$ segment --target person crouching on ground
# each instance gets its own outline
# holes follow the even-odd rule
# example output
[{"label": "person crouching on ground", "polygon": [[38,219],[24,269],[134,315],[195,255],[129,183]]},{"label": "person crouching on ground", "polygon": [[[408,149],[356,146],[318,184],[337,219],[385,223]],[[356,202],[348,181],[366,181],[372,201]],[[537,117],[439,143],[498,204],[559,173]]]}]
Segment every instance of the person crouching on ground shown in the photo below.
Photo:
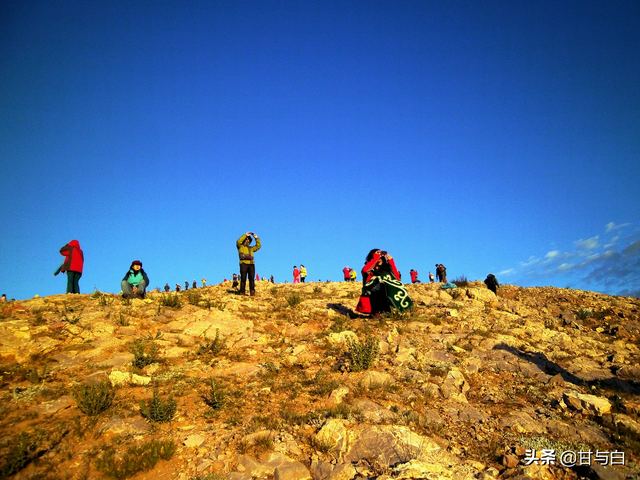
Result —
[{"label": "person crouching on ground", "polygon": [[131,265],[130,268],[121,282],[122,293],[124,298],[131,298],[135,297],[140,298],[145,298],[146,288],[149,284],[149,280],[147,274],[142,268],[142,262],[138,260],[134,260]]},{"label": "person crouching on ground", "polygon": [[392,307],[401,312],[406,311],[413,307],[413,303],[404,286],[400,281],[398,272],[393,259],[387,252],[379,249],[373,249],[368,254],[362,271],[363,281],[362,293],[356,308],[358,312],[374,315],[391,311]]},{"label": "person crouching on ground", "polygon": [[[240,265],[240,295],[245,295],[247,277],[249,277],[249,288],[251,296],[255,296],[255,270],[254,253],[261,248],[261,242],[255,233],[248,232],[237,240],[236,245],[238,250]],[[251,246],[252,237],[255,238],[256,244],[255,246]]]}]

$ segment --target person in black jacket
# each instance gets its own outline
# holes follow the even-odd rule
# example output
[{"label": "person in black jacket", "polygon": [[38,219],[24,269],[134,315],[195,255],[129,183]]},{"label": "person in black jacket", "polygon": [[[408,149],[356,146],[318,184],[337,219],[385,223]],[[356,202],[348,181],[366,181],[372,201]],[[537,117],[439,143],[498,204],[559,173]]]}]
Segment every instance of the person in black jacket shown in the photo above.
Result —
[{"label": "person in black jacket", "polygon": [[142,262],[138,260],[134,260],[131,265],[130,268],[121,282],[122,293],[124,298],[131,298],[135,297],[140,298],[145,298],[146,288],[149,284],[149,280],[147,274],[142,268]]},{"label": "person in black jacket", "polygon": [[495,275],[491,274],[489,274],[485,280],[484,281],[484,282],[487,286],[493,293],[497,295],[497,288],[499,284]]}]

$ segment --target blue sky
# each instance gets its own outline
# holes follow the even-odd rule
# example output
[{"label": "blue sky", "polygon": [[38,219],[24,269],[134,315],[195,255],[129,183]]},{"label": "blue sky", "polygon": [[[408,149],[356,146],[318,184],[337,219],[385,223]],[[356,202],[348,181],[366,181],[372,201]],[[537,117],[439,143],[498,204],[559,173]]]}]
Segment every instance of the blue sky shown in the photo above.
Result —
[{"label": "blue sky", "polygon": [[132,259],[142,260],[153,287],[203,278],[214,284],[238,270],[235,240],[248,229],[259,234],[264,247],[256,255],[257,273],[291,281],[292,265],[305,264],[310,280],[341,280],[344,265],[360,270],[367,252],[374,247],[389,250],[406,279],[413,267],[424,281],[436,262],[445,264],[450,280],[462,275],[478,280],[493,272],[502,283],[580,288],[615,294],[640,295],[640,3],[635,1],[471,2],[456,1],[338,2],[186,1],[40,2],[11,0],[0,3],[0,202],[2,209],[0,292],[19,299],[65,292],[65,279],[51,275],[62,259],[57,250],[72,239],[78,239],[86,255],[81,291],[116,291]]}]

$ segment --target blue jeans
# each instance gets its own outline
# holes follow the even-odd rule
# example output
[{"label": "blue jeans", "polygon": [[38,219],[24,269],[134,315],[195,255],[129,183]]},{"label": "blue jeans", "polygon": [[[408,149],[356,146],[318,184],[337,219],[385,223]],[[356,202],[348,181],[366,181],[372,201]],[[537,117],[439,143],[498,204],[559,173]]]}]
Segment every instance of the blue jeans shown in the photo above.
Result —
[{"label": "blue jeans", "polygon": [[80,294],[79,284],[79,280],[83,273],[71,271],[67,271],[67,289],[66,293],[73,293]]}]

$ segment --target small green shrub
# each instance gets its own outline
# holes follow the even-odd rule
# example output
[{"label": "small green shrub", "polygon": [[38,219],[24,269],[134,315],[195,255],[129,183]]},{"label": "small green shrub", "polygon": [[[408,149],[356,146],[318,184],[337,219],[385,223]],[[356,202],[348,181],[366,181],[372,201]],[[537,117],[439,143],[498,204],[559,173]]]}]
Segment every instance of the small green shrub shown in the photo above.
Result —
[{"label": "small green shrub", "polygon": [[319,438],[314,435],[308,436],[308,443],[311,448],[316,451],[320,452],[324,454],[328,454],[335,450],[337,444],[329,438]]},{"label": "small green shrub", "polygon": [[285,298],[289,307],[291,308],[295,308],[299,306],[302,302],[302,298],[299,292],[293,292],[288,295]]},{"label": "small green shrub", "polygon": [[575,314],[577,318],[581,320],[585,320],[590,317],[592,316],[592,314],[591,310],[585,309],[586,310],[581,310],[576,312]]},{"label": "small green shrub", "polygon": [[139,404],[142,416],[151,421],[159,423],[166,423],[171,421],[177,410],[177,402],[172,395],[166,400],[161,398],[157,389],[154,389],[152,398],[145,402],[141,400]]},{"label": "small green shrub", "polygon": [[44,431],[41,430],[31,435],[25,432],[22,432],[11,438],[6,443],[5,452],[3,456],[3,461],[0,467],[0,478],[4,479],[10,477],[27,466],[31,461],[37,458],[38,451],[40,446],[44,440]]},{"label": "small green shrub", "polygon": [[104,380],[99,383],[95,382],[88,385],[82,384],[74,389],[72,395],[77,404],[78,408],[84,413],[91,416],[99,414],[109,408],[113,402],[116,391],[108,380]]},{"label": "small green shrub", "polygon": [[265,435],[255,438],[254,442],[257,449],[262,450],[272,450],[274,446],[274,442],[272,436],[269,434],[265,434]]},{"label": "small green shrub", "polygon": [[371,367],[376,360],[379,350],[379,340],[372,336],[368,336],[363,344],[359,339],[355,340],[348,338],[346,343],[349,350],[350,364],[350,371],[355,372],[365,370]]},{"label": "small green shrub", "polygon": [[360,410],[349,405],[345,403],[341,403],[324,411],[322,415],[326,418],[345,419],[351,419],[356,415],[360,413]]},{"label": "small green shrub", "polygon": [[323,291],[322,287],[321,287],[317,285],[313,287],[313,293],[316,295],[318,295],[322,293]]},{"label": "small green shrub", "polygon": [[134,475],[139,472],[151,470],[156,465],[159,460],[168,460],[174,455],[177,446],[173,440],[153,440],[138,446],[130,446],[123,456],[116,456],[115,450],[111,447],[106,448],[102,453],[95,461],[95,465],[97,469],[109,477],[116,479],[125,479]]},{"label": "small green shrub", "polygon": [[310,418],[309,413],[300,413],[296,412],[288,407],[285,407],[280,413],[282,419],[286,424],[293,425],[302,425],[308,422]]},{"label": "small green shrub", "polygon": [[198,292],[193,290],[190,290],[186,292],[187,299],[189,303],[193,305],[198,306],[201,300],[202,295]]},{"label": "small green shrub", "polygon": [[202,397],[207,405],[214,410],[218,410],[222,408],[226,402],[226,393],[224,389],[215,383],[215,379],[211,378],[211,385],[209,391]]},{"label": "small green shrub", "polygon": [[226,306],[226,302],[223,302],[219,299],[212,299],[208,298],[202,301],[203,305],[203,306],[208,309],[215,308],[223,312]]},{"label": "small green shrub", "polygon": [[75,308],[69,306],[63,302],[62,307],[63,305],[62,316],[62,320],[67,322],[73,325],[77,324],[82,317],[82,313],[83,311],[82,307],[77,313]]},{"label": "small green shrub", "polygon": [[115,296],[104,293],[96,290],[91,294],[91,298],[97,300],[98,305],[101,306],[109,306],[114,303],[115,297]]},{"label": "small green shrub", "polygon": [[467,275],[462,275],[452,281],[451,283],[454,283],[457,287],[461,288],[462,287],[467,287],[469,284],[468,280],[466,276]]},{"label": "small green shrub", "polygon": [[218,355],[223,349],[225,345],[224,340],[220,337],[219,333],[219,329],[216,329],[216,335],[212,340],[205,336],[205,342],[202,344],[200,344],[196,353],[199,355],[209,354]]},{"label": "small green shrub", "polygon": [[134,354],[134,360],[132,363],[133,367],[142,368],[146,366],[158,361],[158,346],[154,342],[141,340],[142,339],[137,339],[129,345],[130,352]]},{"label": "small green shrub", "polygon": [[159,301],[160,305],[163,306],[178,309],[182,307],[182,301],[180,297],[177,293],[172,294],[161,294]]},{"label": "small green shrub", "polygon": [[269,292],[273,298],[278,298],[280,294],[280,290],[279,288],[274,286],[270,288]]},{"label": "small green shrub", "polygon": [[321,396],[325,396],[330,394],[331,392],[339,387],[339,383],[335,380],[328,378],[328,373],[321,369],[317,371],[315,376],[310,382],[312,386],[310,393],[314,395]]},{"label": "small green shrub", "polygon": [[128,326],[130,325],[130,321],[126,318],[122,312],[120,312],[119,315],[118,319],[115,323],[120,326]]},{"label": "small green shrub", "polygon": [[35,326],[40,326],[46,323],[46,321],[43,317],[43,309],[39,308],[34,309],[30,312],[34,314],[34,318],[31,321],[32,325]]}]

